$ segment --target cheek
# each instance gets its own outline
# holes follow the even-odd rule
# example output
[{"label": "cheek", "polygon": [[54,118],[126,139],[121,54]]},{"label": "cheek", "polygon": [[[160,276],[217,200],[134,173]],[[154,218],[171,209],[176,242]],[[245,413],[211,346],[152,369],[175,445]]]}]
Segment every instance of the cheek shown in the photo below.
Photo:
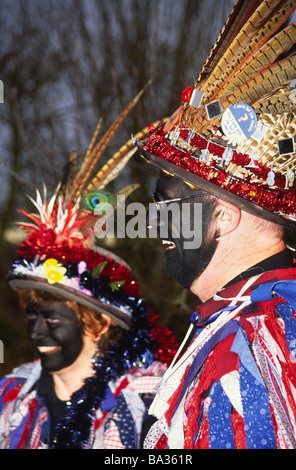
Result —
[{"label": "cheek", "polygon": [[83,334],[79,328],[64,328],[58,329],[52,333],[51,339],[60,347],[55,352],[47,354],[41,354],[41,359],[43,368],[50,372],[54,372],[65,368],[72,365],[76,360],[79,356],[83,348]]},{"label": "cheek", "polygon": [[60,345],[72,350],[78,349],[82,346],[83,342],[83,333],[82,329],[78,326],[74,325],[66,325],[62,327],[55,329],[52,335]]}]

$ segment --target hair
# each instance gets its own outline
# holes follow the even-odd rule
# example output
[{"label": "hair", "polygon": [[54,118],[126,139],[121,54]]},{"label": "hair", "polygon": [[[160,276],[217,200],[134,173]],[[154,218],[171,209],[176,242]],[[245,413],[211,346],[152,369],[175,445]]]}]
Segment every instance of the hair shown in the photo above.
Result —
[{"label": "hair", "polygon": [[[82,328],[85,333],[87,332],[93,334],[96,338],[100,333],[102,329],[106,324],[106,321],[102,315],[88,307],[84,306],[77,302],[52,293],[36,289],[27,289],[17,288],[16,291],[20,306],[25,309],[30,306],[32,306],[45,301],[57,301],[65,303],[68,307],[72,309],[80,322]],[[125,331],[112,320],[110,327],[100,338],[98,342],[98,354],[103,357],[118,341]]]},{"label": "hair", "polygon": [[270,238],[274,238],[272,237],[284,239],[284,227],[279,224],[267,220],[251,214],[249,214],[249,219],[252,225],[253,230],[261,234],[264,233],[264,236]]},{"label": "hair", "polygon": [[[283,226],[274,222],[269,221],[263,218],[257,216],[247,211],[253,229],[259,233],[264,232],[265,236],[283,238],[285,233]],[[183,184],[187,186],[190,193],[194,196],[198,190],[203,197],[207,198],[202,200],[207,202],[212,204],[214,210],[217,206],[219,209],[219,204],[218,197],[205,190],[201,189],[190,183],[184,180],[183,179]],[[166,176],[170,176],[174,178],[178,178],[174,175],[170,174]]]},{"label": "hair", "polygon": [[[264,234],[264,238],[275,238],[284,239],[285,232],[284,228],[280,223],[276,223],[255,215],[250,212],[245,210],[240,210],[248,215],[248,220],[250,228],[256,233],[260,234]],[[219,209],[219,202],[217,196],[212,196],[213,206],[214,208],[216,200],[216,205]]]}]

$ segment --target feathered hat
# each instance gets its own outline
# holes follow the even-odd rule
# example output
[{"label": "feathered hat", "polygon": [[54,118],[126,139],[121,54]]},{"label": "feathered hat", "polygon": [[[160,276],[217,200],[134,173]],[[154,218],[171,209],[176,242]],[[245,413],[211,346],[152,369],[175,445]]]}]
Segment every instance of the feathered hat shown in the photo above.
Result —
[{"label": "feathered hat", "polygon": [[[157,349],[158,358],[168,363],[175,352],[176,343],[168,329],[157,326],[157,317],[143,300],[139,284],[132,274],[128,265],[119,257],[97,245],[93,230],[96,220],[95,209],[98,205],[114,201],[115,195],[105,189],[108,184],[117,177],[135,151],[131,138],[97,171],[95,167],[115,132],[142,95],[143,89],[120,114],[111,126],[99,140],[98,136],[101,126],[100,120],[80,168],[76,166],[77,155],[72,154],[66,167],[66,171],[53,196],[48,199],[45,186],[43,197],[37,189],[36,201],[29,197],[37,210],[35,214],[19,211],[31,220],[19,224],[27,230],[27,236],[18,249],[18,258],[12,263],[7,280],[13,289],[20,288],[26,289],[33,288],[57,294],[91,308],[100,313],[106,314],[120,326],[130,332],[130,341],[138,341],[134,346],[134,358],[142,347],[142,352],[162,336],[167,345]],[[139,185],[128,185],[117,193],[128,195]],[[148,132],[144,129],[137,134],[140,139]],[[144,344],[139,347],[141,334]]]},{"label": "feathered hat", "polygon": [[141,154],[150,163],[196,187],[203,189],[239,207],[260,217],[296,229],[296,182],[294,170],[296,155],[295,145],[296,125],[296,56],[295,52],[296,24],[293,20],[296,1],[270,0],[238,0],[210,53],[193,87],[187,87],[182,94],[182,104],[166,123],[157,127],[152,126],[146,141],[136,142]]},{"label": "feathered hat", "polygon": [[[107,184],[117,177],[136,149],[131,139],[126,143],[96,172],[95,168],[106,147],[119,126],[142,95],[143,89],[122,112],[102,137],[98,139],[101,123],[99,123],[79,170],[75,166],[76,155],[71,155],[64,177],[52,197],[48,201],[45,187],[43,199],[38,190],[36,200],[31,199],[38,212],[33,214],[20,211],[32,221],[28,223],[21,223],[28,231],[27,237],[18,250],[18,259],[13,262],[7,279],[13,289],[19,287],[25,289],[33,288],[59,294],[63,297],[87,306],[100,313],[106,314],[125,330],[117,342],[102,356],[97,356],[93,363],[94,375],[86,379],[83,387],[72,395],[65,414],[55,427],[56,441],[54,448],[88,448],[90,428],[93,418],[93,413],[100,405],[109,382],[120,377],[134,367],[146,367],[156,360],[168,365],[175,355],[178,348],[176,341],[169,329],[158,324],[158,317],[143,299],[139,284],[124,261],[112,253],[95,245],[94,225],[97,218],[94,209],[105,202],[114,203],[115,195],[105,189]],[[129,195],[138,185],[130,185],[120,190],[121,194]],[[129,448],[131,437],[123,435],[122,439],[125,446]],[[149,129],[145,129],[136,134],[139,139],[144,137]]]}]

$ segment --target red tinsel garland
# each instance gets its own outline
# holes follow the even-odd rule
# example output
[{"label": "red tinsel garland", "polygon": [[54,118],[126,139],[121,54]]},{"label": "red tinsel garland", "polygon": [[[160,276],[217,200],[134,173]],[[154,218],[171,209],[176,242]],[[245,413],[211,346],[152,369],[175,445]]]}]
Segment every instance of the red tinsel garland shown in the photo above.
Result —
[{"label": "red tinsel garland", "polygon": [[[290,189],[283,189],[283,175],[276,175],[281,187],[271,188],[263,181],[259,183],[241,179],[230,174],[220,167],[218,167],[216,161],[211,161],[206,164],[200,161],[198,157],[192,156],[189,151],[185,151],[171,145],[166,139],[164,132],[160,126],[157,130],[153,129],[147,139],[145,147],[148,152],[172,163],[226,190],[257,204],[266,209],[282,215],[286,215],[295,216],[296,198],[296,193],[294,188]],[[189,143],[195,147],[202,149],[208,148],[211,153],[218,157],[222,157],[225,148],[205,139],[199,135],[195,135]],[[251,161],[250,157],[233,151],[232,162],[238,165],[247,166]],[[258,168],[251,170],[264,180],[271,169],[257,162]],[[183,135],[183,139],[189,133],[183,130],[188,133]]]},{"label": "red tinsel garland", "polygon": [[41,226],[39,230],[34,230],[20,246],[17,253],[24,259],[30,259],[38,256],[42,259],[47,259],[52,258],[56,259],[64,265],[68,263],[79,264],[82,259],[85,262],[90,273],[99,265],[105,262],[107,262],[102,270],[100,277],[104,278],[108,278],[111,283],[123,282],[121,286],[122,290],[133,296],[139,296],[140,290],[138,283],[126,267],[94,251],[87,248],[80,243],[69,243],[64,240],[60,243],[56,243],[57,236],[53,230],[49,229],[45,226]]}]

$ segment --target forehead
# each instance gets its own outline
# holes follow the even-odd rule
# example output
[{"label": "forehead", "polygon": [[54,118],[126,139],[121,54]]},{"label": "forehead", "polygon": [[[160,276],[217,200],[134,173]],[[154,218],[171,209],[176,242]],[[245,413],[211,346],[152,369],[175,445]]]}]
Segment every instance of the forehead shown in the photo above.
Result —
[{"label": "forehead", "polygon": [[196,194],[195,192],[198,188],[195,190],[191,188],[179,178],[169,175],[161,171],[157,180],[155,188],[156,193],[164,198],[168,198],[185,197]]},{"label": "forehead", "polygon": [[34,310],[34,312],[38,314],[57,315],[62,318],[74,321],[77,317],[73,309],[71,308],[64,302],[53,300],[47,301],[42,301],[28,306],[28,310]]}]

